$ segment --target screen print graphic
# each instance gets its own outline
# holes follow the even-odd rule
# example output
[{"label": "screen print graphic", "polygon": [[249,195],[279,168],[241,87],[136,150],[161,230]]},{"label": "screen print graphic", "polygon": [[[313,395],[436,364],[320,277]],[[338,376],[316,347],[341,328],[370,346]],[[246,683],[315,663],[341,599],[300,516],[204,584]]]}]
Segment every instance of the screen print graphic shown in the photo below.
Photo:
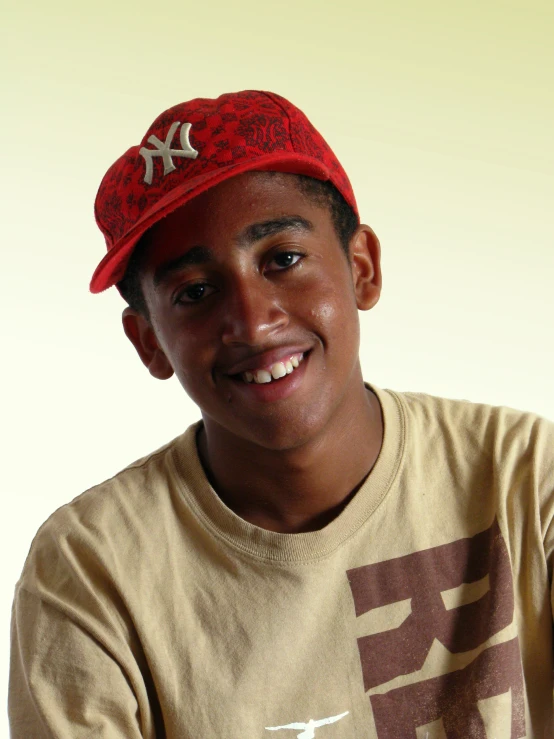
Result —
[{"label": "screen print graphic", "polygon": [[[513,623],[514,603],[512,574],[507,549],[496,520],[491,527],[475,536],[386,561],[349,570],[347,574],[358,619],[375,609],[405,601],[410,613],[398,627],[359,637],[358,644],[365,689],[369,694],[377,735],[381,739],[424,739],[434,737],[450,739],[500,739],[500,734],[511,739],[520,739],[525,736],[525,719],[522,672],[518,641],[513,629],[505,629]],[[436,648],[446,656],[436,677],[416,679],[431,650]],[[449,596],[464,588],[473,590],[473,596],[460,603]],[[508,632],[507,640],[491,639],[504,630]],[[388,690],[383,686],[392,681],[396,681]]]}]

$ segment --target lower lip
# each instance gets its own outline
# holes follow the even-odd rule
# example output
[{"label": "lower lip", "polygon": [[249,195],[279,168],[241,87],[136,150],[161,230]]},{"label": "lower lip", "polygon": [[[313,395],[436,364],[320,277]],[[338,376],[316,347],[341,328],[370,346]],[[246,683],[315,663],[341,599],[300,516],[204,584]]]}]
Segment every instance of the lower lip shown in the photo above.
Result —
[{"label": "lower lip", "polygon": [[309,355],[306,355],[297,368],[291,373],[283,377],[268,383],[259,384],[255,382],[247,383],[242,380],[237,380],[231,379],[231,381],[244,396],[248,397],[260,402],[273,402],[287,398],[295,392],[302,382],[305,373]]}]

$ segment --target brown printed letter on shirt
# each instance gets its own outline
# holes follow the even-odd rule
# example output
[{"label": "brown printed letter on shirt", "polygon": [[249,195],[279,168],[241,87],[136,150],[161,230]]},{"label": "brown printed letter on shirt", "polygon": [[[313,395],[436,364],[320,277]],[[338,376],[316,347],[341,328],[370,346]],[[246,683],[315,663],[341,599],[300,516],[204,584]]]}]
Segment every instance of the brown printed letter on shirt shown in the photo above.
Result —
[{"label": "brown printed letter on shirt", "polygon": [[[422,667],[435,638],[453,655],[479,648],[493,636],[512,623],[514,608],[513,583],[508,553],[496,520],[490,528],[472,537],[386,561],[347,571],[357,618],[373,609],[410,599],[411,613],[398,628],[362,637],[358,641],[365,690],[380,686],[395,678],[419,671]],[[370,697],[379,739],[398,737],[416,737],[416,728],[441,720],[447,739],[467,737],[486,739],[485,727],[477,702],[511,691],[512,739],[525,736],[522,671],[517,638],[485,649],[467,667]],[[473,602],[447,609],[442,593],[481,580],[488,576],[488,591]]]}]

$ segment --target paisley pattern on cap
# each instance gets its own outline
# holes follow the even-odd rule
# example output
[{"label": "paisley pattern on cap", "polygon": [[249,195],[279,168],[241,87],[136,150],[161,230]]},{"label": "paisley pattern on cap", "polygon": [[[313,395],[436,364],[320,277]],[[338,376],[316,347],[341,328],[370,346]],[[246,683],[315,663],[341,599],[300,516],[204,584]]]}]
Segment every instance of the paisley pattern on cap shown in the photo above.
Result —
[{"label": "paisley pattern on cap", "polygon": [[275,116],[271,117],[264,114],[256,114],[247,116],[241,120],[236,130],[237,135],[242,136],[246,145],[257,148],[265,153],[268,153],[277,149],[285,149],[288,137],[288,133],[282,121],[282,117]]}]

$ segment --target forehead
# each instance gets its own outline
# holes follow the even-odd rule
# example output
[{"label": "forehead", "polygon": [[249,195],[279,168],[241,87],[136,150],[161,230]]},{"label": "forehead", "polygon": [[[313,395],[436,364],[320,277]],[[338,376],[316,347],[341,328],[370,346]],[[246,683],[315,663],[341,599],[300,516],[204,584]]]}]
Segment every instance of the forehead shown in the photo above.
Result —
[{"label": "forehead", "polygon": [[295,222],[302,231],[307,223],[315,230],[332,229],[329,209],[306,194],[300,189],[296,175],[268,172],[248,172],[225,181],[198,196],[163,219],[144,236],[141,243],[139,257],[141,272],[153,270],[163,261],[191,246],[209,246],[223,244],[240,246],[242,241],[253,242],[279,231],[279,221],[289,231]]}]

